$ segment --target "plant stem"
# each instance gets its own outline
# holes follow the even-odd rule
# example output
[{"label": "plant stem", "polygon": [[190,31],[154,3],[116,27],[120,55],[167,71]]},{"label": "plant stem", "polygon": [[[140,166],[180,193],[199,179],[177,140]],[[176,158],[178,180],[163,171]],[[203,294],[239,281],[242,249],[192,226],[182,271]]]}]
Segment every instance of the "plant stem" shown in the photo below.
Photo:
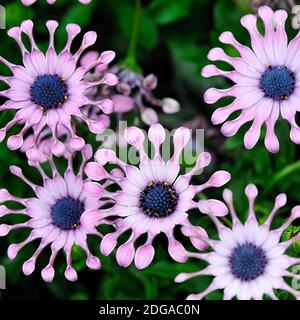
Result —
[{"label": "plant stem", "polygon": [[127,55],[123,63],[123,66],[132,70],[133,71],[139,71],[139,67],[137,63],[136,54],[137,44],[139,31],[140,29],[141,16],[142,12],[142,7],[141,0],[134,0],[135,4],[135,11],[134,15],[132,31],[130,39],[129,47],[128,48]]}]

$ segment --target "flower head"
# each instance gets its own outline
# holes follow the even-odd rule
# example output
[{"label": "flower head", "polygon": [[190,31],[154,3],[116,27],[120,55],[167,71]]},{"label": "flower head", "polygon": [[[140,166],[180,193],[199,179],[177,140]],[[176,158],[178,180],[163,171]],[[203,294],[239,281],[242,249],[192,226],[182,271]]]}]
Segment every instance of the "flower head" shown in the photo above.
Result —
[{"label": "flower head", "polygon": [[[29,20],[23,22],[21,26],[12,28],[8,31],[8,35],[15,39],[21,50],[24,66],[12,64],[1,56],[0,61],[10,69],[12,76],[2,76],[0,79],[10,87],[0,93],[7,101],[0,107],[0,111],[11,110],[17,110],[16,116],[0,130],[0,142],[4,139],[7,131],[16,124],[20,124],[24,126],[19,134],[9,137],[7,144],[10,149],[15,150],[22,146],[24,136],[29,130],[33,130],[34,138],[27,152],[28,159],[39,160],[39,154],[37,146],[37,142],[41,133],[46,126],[50,128],[54,141],[51,152],[60,157],[64,152],[64,144],[58,140],[58,131],[63,130],[67,131],[71,146],[75,151],[83,148],[85,144],[83,138],[77,136],[73,126],[74,118],[86,122],[91,132],[96,133],[102,132],[107,124],[89,118],[82,110],[87,105],[91,105],[95,108],[99,108],[105,113],[112,113],[112,103],[109,99],[91,100],[86,96],[86,92],[91,88],[100,84],[115,85],[118,80],[114,75],[107,74],[96,82],[89,82],[84,79],[86,74],[97,65],[107,65],[114,57],[114,52],[110,51],[103,52],[100,56],[85,67],[77,67],[77,63],[85,49],[92,45],[96,40],[97,36],[95,32],[87,32],[84,36],[81,46],[75,54],[70,53],[73,40],[80,32],[80,27],[75,24],[68,24],[66,28],[68,39],[65,47],[60,53],[56,53],[54,46],[54,33],[58,26],[56,21],[48,21],[46,25],[49,31],[50,40],[46,54],[42,53],[37,46],[33,36],[33,22]],[[28,37],[31,45],[29,52],[22,40],[24,34]]]},{"label": "flower head", "polygon": [[247,300],[251,299],[260,300],[266,295],[273,299],[277,299],[274,290],[279,289],[287,291],[298,299],[300,299],[300,292],[294,289],[285,282],[284,277],[292,277],[299,280],[299,275],[293,273],[288,270],[291,266],[300,263],[300,259],[295,258],[290,256],[285,253],[288,247],[300,239],[300,234],[296,235],[287,241],[281,241],[282,234],[290,225],[294,220],[300,217],[300,205],[294,208],[285,223],[276,229],[271,229],[271,224],[274,217],[278,210],[286,204],[286,195],[282,194],[278,195],[275,202],[275,206],[264,223],[260,225],[257,220],[254,209],[254,202],[258,192],[257,188],[252,183],[246,187],[245,192],[249,201],[249,213],[246,222],[243,224],[238,218],[233,205],[232,192],[227,189],[224,192],[224,199],[228,206],[232,217],[232,229],[221,223],[216,217],[211,216],[219,234],[219,240],[208,239],[204,239],[213,250],[208,253],[194,253],[190,252],[188,256],[200,259],[206,261],[209,265],[204,269],[194,273],[183,273],[177,276],[175,280],[178,283],[197,276],[208,275],[215,277],[209,287],[201,293],[189,295],[188,299],[201,299],[210,293],[220,289],[224,289],[224,299],[231,299],[236,296],[240,300]]},{"label": "flower head", "polygon": [[[166,138],[164,128],[159,124],[155,124],[149,127],[148,137],[155,150],[154,157],[149,158],[144,148],[145,135],[138,127],[129,127],[125,133],[125,138],[128,144],[132,145],[139,153],[139,167],[127,164],[120,160],[113,151],[106,149],[100,149],[95,156],[97,162],[87,164],[86,173],[91,179],[98,181],[104,178],[108,179],[108,175],[103,175],[102,165],[109,163],[116,164],[124,174],[116,176],[112,174],[109,179],[119,186],[119,190],[111,194],[111,198],[115,203],[111,210],[110,215],[120,217],[116,231],[105,235],[101,244],[101,250],[104,255],[109,255],[117,245],[118,238],[130,229],[131,234],[128,240],[118,248],[116,256],[119,265],[126,267],[134,261],[137,268],[141,269],[147,267],[153,259],[155,252],[152,242],[158,234],[163,233],[168,237],[168,252],[173,259],[179,262],[186,262],[185,250],[183,246],[174,236],[175,225],[181,226],[181,230],[184,235],[190,238],[194,246],[200,250],[206,247],[205,243],[199,237],[207,237],[204,229],[192,225],[189,220],[187,212],[195,207],[204,213],[210,213],[214,215],[223,215],[227,214],[227,208],[222,202],[213,199],[196,201],[194,199],[197,194],[210,187],[219,187],[227,183],[230,178],[230,174],[224,171],[215,172],[206,183],[198,185],[191,184],[192,177],[200,170],[209,165],[210,155],[204,152],[199,156],[194,168],[185,174],[180,174],[180,156],[190,137],[190,131],[186,128],[182,127],[176,130],[173,137],[174,153],[168,161],[163,160],[160,149]],[[98,197],[98,185],[95,181],[86,184],[85,191],[92,196]],[[144,234],[148,235],[145,243],[136,249],[135,242]]]},{"label": "flower head", "polygon": [[[271,152],[279,152],[279,143],[274,128],[280,114],[291,125],[290,138],[294,143],[300,144],[300,129],[295,120],[296,113],[299,109],[300,90],[299,85],[300,78],[299,71],[299,51],[300,35],[298,34],[289,44],[285,28],[285,22],[287,18],[287,11],[281,10],[273,12],[271,8],[265,6],[259,8],[258,13],[264,24],[264,36],[257,29],[257,17],[251,14],[242,17],[241,23],[250,34],[252,49],[239,43],[230,32],[224,32],[219,38],[221,42],[232,45],[239,53],[240,57],[230,57],[220,48],[214,48],[208,53],[208,58],[213,61],[219,60],[229,63],[235,69],[231,71],[223,71],[212,65],[205,66],[201,74],[206,77],[218,75],[224,76],[235,83],[231,88],[223,90],[212,88],[208,89],[205,94],[205,102],[213,103],[226,96],[235,97],[234,101],[229,105],[216,110],[212,117],[212,123],[217,124],[224,123],[220,131],[226,136],[233,136],[246,122],[253,122],[244,139],[245,148],[249,149],[253,148],[259,139],[262,126],[266,124],[265,146]],[[240,115],[234,120],[226,121],[229,116],[236,111],[241,111]]]},{"label": "flower head", "polygon": [[[175,99],[167,97],[162,99],[156,98],[153,93],[158,84],[157,77],[153,74],[148,75],[145,77],[128,69],[123,68],[116,65],[106,70],[100,67],[95,68],[94,71],[89,74],[89,77],[96,80],[107,72],[114,74],[119,78],[118,86],[112,87],[103,86],[90,91],[90,96],[108,98],[112,100],[114,104],[114,111],[121,114],[129,112],[134,110],[138,112],[142,121],[148,125],[149,125],[159,122],[157,111],[155,110],[161,110],[165,113],[170,114],[178,112],[180,108],[179,104]],[[81,62],[83,66],[84,66],[97,57],[99,53],[92,51],[83,56]]]},{"label": "flower head", "polygon": [[[11,173],[23,180],[34,191],[34,196],[30,198],[21,198],[13,196],[5,189],[0,189],[0,203],[12,201],[17,203],[23,207],[15,211],[4,205],[0,205],[0,217],[8,217],[11,215],[22,215],[28,218],[26,222],[10,225],[4,223],[0,224],[0,236],[5,236],[10,232],[14,230],[26,228],[31,230],[30,234],[23,242],[10,245],[8,249],[8,255],[10,259],[14,259],[18,253],[25,245],[38,239],[41,239],[39,245],[32,257],[27,260],[23,265],[23,270],[24,274],[29,275],[34,271],[37,258],[47,246],[51,246],[51,254],[48,265],[42,271],[42,277],[45,281],[50,282],[54,279],[54,263],[57,255],[62,249],[66,255],[67,267],[65,271],[65,276],[68,280],[73,281],[77,280],[77,274],[72,265],[72,249],[75,244],[80,247],[86,252],[87,258],[86,263],[89,268],[94,269],[100,269],[100,260],[90,252],[87,243],[87,236],[92,235],[102,237],[102,235],[97,231],[96,226],[103,224],[112,224],[111,222],[101,219],[101,215],[105,213],[104,205],[108,205],[108,201],[103,201],[90,197],[83,192],[83,188],[86,181],[83,175],[86,163],[92,156],[92,148],[88,145],[81,151],[82,157],[82,162],[79,170],[76,173],[73,168],[73,161],[74,153],[70,155],[68,162],[68,167],[63,175],[60,174],[52,157],[47,158],[52,170],[52,176],[48,176],[38,162],[32,164],[39,172],[42,178],[42,186],[35,184],[25,177],[21,168],[14,166],[10,166]],[[100,188],[103,192],[105,188]]]},{"label": "flower head", "polygon": [[[26,6],[30,6],[36,2],[38,0],[21,0],[22,4]],[[89,4],[92,0],[78,0],[80,3],[85,4]],[[56,0],[47,0],[47,3],[51,5],[56,3]]]}]

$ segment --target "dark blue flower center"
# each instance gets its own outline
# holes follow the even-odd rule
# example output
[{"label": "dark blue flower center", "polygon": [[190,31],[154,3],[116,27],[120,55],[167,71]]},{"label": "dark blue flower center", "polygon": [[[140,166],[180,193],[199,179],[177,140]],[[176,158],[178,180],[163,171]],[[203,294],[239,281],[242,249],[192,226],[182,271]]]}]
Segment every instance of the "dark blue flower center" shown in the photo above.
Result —
[{"label": "dark blue flower center", "polygon": [[31,97],[32,101],[40,107],[42,111],[46,110],[59,107],[68,99],[67,92],[67,86],[64,79],[56,75],[44,75],[36,77],[37,78],[31,87]]},{"label": "dark blue flower center", "polygon": [[269,68],[265,71],[261,77],[260,82],[260,87],[264,92],[266,96],[271,98],[275,100],[286,100],[293,93],[295,86],[295,77],[294,73],[290,71],[287,67],[283,66],[274,66],[276,67],[269,66]]},{"label": "dark blue flower center", "polygon": [[62,229],[67,230],[76,229],[80,223],[80,218],[84,210],[84,205],[81,201],[74,199],[71,197],[63,197],[54,204],[51,209],[51,215],[53,222],[53,224]]},{"label": "dark blue flower center", "polygon": [[177,206],[178,200],[178,196],[175,190],[172,185],[167,182],[150,182],[148,186],[142,191],[140,198],[140,206],[144,213],[149,217],[162,218],[166,217],[172,214],[175,210]]},{"label": "dark blue flower center", "polygon": [[243,281],[249,281],[255,279],[264,273],[265,267],[267,263],[266,253],[259,247],[255,245],[250,243],[246,243],[245,245],[240,245],[234,249],[230,257],[230,265],[232,273],[235,277]]}]

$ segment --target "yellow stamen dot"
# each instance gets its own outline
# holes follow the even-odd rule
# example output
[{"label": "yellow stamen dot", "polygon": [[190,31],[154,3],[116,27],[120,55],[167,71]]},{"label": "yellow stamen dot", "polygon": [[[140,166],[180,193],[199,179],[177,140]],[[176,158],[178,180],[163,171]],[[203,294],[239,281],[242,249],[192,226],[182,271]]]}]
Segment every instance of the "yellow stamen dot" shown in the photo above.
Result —
[{"label": "yellow stamen dot", "polygon": [[42,106],[39,107],[41,111],[44,111],[46,109]]}]

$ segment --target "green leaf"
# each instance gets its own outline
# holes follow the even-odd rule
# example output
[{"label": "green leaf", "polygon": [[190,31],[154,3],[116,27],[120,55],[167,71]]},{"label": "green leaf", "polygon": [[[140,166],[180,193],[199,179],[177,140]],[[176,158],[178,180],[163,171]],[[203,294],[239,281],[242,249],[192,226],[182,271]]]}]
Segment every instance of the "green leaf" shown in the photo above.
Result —
[{"label": "green leaf", "polygon": [[215,291],[217,292],[213,292],[206,296],[206,300],[223,300],[223,293],[219,291]]},{"label": "green leaf", "polygon": [[234,32],[235,36],[245,38],[247,34],[242,27],[240,23],[240,17],[245,13],[231,1],[225,0],[219,0],[214,8],[214,20],[216,29],[220,31],[230,31]]},{"label": "green leaf", "polygon": [[12,27],[18,25],[20,25],[24,20],[29,19],[33,19],[35,16],[35,11],[31,8],[25,7],[17,3],[12,3],[5,6],[6,16],[6,23],[7,27]]},{"label": "green leaf", "polygon": [[146,14],[148,13],[143,12],[142,15],[141,25],[140,29],[139,40],[139,44],[143,46],[145,50],[150,50],[155,48],[158,43],[159,39],[159,31],[156,25],[152,19]]},{"label": "green leaf", "polygon": [[151,2],[151,3],[147,11],[158,25],[165,25],[173,23],[185,17],[187,17],[190,11],[193,0],[178,1],[160,0],[155,0]]}]

